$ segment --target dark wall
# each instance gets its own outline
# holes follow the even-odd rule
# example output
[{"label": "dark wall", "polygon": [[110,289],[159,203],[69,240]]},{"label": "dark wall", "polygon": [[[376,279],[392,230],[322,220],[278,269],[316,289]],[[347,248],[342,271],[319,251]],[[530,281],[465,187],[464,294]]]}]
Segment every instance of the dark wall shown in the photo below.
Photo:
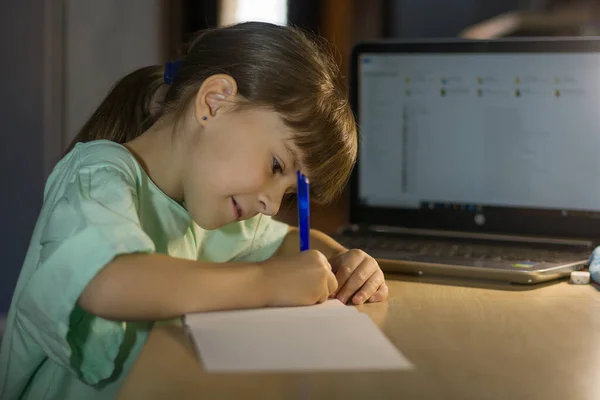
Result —
[{"label": "dark wall", "polygon": [[216,0],[205,0],[201,1],[197,0],[182,0],[181,19],[181,32],[184,43],[187,43],[193,36],[197,32],[204,29],[216,27],[218,24],[218,18],[219,2]]},{"label": "dark wall", "polygon": [[1,1],[0,7],[0,72],[2,79],[0,94],[0,249],[0,315],[8,310],[12,294],[41,206],[46,177],[75,132],[91,114],[115,82],[127,73],[142,66],[158,64],[164,60],[162,38],[162,0],[104,0],[99,2],[71,0],[51,2],[44,0],[24,0],[15,2]]},{"label": "dark wall", "polygon": [[44,23],[43,12],[44,0],[23,0],[16,2],[0,2],[0,51],[2,55],[0,66],[0,74],[3,78],[0,93],[0,185],[2,189],[0,199],[0,314],[7,312],[14,287],[41,205],[44,185],[42,132],[43,126],[43,31]]},{"label": "dark wall", "polygon": [[288,0],[288,24],[292,25],[305,30],[321,33],[322,13],[322,4],[321,0]]}]

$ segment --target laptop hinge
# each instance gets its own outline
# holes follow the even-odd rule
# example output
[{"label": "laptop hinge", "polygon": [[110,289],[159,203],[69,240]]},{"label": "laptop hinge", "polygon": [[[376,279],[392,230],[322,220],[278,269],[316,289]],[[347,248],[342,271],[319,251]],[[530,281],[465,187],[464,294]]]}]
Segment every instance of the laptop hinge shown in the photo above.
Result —
[{"label": "laptop hinge", "polygon": [[556,238],[503,234],[483,233],[439,230],[418,229],[412,228],[396,227],[381,225],[372,225],[367,228],[369,232],[414,235],[418,236],[452,238],[463,239],[486,240],[490,240],[512,242],[533,243],[562,245],[583,247],[587,247],[591,248],[595,246],[594,241],[583,239]]}]

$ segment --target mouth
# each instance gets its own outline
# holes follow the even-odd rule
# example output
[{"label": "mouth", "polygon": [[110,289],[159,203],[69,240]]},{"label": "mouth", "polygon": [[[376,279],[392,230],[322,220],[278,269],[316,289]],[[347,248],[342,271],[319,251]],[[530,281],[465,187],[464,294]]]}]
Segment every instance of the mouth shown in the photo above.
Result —
[{"label": "mouth", "polygon": [[243,212],[241,207],[236,201],[233,197],[231,197],[234,213],[236,220],[240,221],[243,215]]}]

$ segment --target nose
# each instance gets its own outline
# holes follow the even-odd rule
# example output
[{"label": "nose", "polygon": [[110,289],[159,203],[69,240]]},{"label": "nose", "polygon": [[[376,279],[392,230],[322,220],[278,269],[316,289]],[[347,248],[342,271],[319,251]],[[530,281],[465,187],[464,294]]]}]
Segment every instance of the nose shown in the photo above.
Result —
[{"label": "nose", "polygon": [[277,214],[280,208],[284,194],[285,190],[281,188],[277,185],[271,185],[271,187],[267,190],[261,193],[258,197],[260,209],[262,214],[269,216],[273,216]]}]

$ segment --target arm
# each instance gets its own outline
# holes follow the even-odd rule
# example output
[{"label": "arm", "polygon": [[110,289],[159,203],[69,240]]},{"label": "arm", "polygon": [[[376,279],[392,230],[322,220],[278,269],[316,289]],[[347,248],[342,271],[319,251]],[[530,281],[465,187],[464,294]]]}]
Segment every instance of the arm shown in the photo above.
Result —
[{"label": "arm", "polygon": [[[317,250],[324,254],[329,259],[347,251],[349,251],[328,235],[315,229],[311,229],[310,233],[311,249]],[[299,232],[298,228],[290,226],[287,234],[274,256],[284,256],[299,252]]]},{"label": "arm", "polygon": [[100,271],[89,283],[79,298],[79,304],[84,310],[106,319],[119,320],[154,320],[172,318],[186,313],[239,308],[261,307],[267,304],[261,266],[255,263],[239,263],[224,265],[175,258],[159,254],[130,254],[117,257]]}]

